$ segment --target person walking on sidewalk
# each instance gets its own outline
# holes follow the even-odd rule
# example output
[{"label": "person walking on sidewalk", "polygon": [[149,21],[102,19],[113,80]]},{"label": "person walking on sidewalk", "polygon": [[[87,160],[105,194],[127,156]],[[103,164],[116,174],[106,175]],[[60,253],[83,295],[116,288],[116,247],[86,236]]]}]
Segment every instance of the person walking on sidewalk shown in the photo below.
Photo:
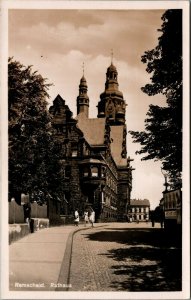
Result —
[{"label": "person walking on sidewalk", "polygon": [[87,225],[89,221],[88,212],[89,211],[85,211],[84,214],[84,218],[85,225],[86,227],[86,223]]},{"label": "person walking on sidewalk", "polygon": [[156,226],[155,225],[155,213],[153,210],[151,213],[150,220],[151,218],[152,227]]},{"label": "person walking on sidewalk", "polygon": [[94,227],[95,217],[95,213],[92,208],[92,212],[91,210],[89,220],[92,226],[93,227]]},{"label": "person walking on sidewalk", "polygon": [[75,210],[74,217],[74,225],[77,226],[78,226],[79,222],[79,215],[78,210]]},{"label": "person walking on sidewalk", "polygon": [[164,228],[165,214],[163,209],[161,207],[159,212],[161,212],[159,214],[160,218],[160,222],[161,228]]}]

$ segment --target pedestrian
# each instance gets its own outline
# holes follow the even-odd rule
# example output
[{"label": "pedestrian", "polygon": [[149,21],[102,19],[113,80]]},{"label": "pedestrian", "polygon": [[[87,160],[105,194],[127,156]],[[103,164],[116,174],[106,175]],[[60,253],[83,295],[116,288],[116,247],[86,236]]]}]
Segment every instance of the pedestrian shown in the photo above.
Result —
[{"label": "pedestrian", "polygon": [[86,223],[87,225],[89,221],[88,212],[88,211],[85,211],[84,214],[84,223],[86,227]]},{"label": "pedestrian", "polygon": [[160,224],[162,229],[164,226],[165,214],[163,209],[161,207],[160,210]]},{"label": "pedestrian", "polygon": [[152,211],[151,214],[151,219],[152,227],[156,226],[155,225],[155,218],[154,211]]},{"label": "pedestrian", "polygon": [[24,221],[29,224],[31,217],[31,207],[30,203],[27,203],[23,205],[24,213]]},{"label": "pedestrian", "polygon": [[95,213],[92,208],[92,212],[91,210],[89,220],[92,226],[93,227],[94,227],[95,217]]},{"label": "pedestrian", "polygon": [[77,226],[78,226],[79,222],[79,215],[78,210],[75,210],[74,217],[74,225]]}]

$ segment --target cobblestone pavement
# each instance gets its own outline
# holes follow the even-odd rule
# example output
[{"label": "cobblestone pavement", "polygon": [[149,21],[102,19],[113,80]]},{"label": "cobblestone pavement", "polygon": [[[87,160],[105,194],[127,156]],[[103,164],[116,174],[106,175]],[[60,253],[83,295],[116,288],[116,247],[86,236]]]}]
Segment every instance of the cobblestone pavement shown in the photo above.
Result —
[{"label": "cobblestone pavement", "polygon": [[164,229],[158,228],[152,228],[150,224],[111,223],[101,228],[91,228],[74,234],[71,266],[70,271],[70,283],[72,287],[69,291],[181,291],[181,248],[178,241],[173,236],[166,236]]}]

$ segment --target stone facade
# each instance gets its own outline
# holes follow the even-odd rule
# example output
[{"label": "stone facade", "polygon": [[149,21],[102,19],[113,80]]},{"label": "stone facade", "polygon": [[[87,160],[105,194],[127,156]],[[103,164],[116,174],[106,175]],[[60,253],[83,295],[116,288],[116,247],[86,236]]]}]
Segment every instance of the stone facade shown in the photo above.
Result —
[{"label": "stone facade", "polygon": [[77,97],[77,115],[74,119],[72,113],[60,95],[57,96],[49,110],[52,117],[52,125],[55,130],[55,135],[59,138],[62,143],[62,154],[63,170],[65,177],[63,184],[63,196],[61,200],[61,215],[71,215],[76,208],[82,216],[85,209],[92,207],[95,211],[96,221],[114,221],[118,219],[119,215],[123,215],[127,213],[127,205],[129,204],[132,185],[132,168],[130,165],[130,157],[127,158],[126,139],[127,132],[125,118],[125,112],[126,104],[122,93],[118,90],[117,71],[111,62],[111,66],[107,70],[106,76],[105,91],[100,96],[100,101],[98,104],[98,118],[89,118],[89,98],[87,94],[88,87],[84,74],[81,78],[79,88],[79,94]]}]

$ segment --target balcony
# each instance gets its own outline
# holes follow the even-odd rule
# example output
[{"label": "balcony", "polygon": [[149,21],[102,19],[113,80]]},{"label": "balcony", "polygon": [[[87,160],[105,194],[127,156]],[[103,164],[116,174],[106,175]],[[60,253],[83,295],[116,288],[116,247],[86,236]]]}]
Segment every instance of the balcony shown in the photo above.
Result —
[{"label": "balcony", "polygon": [[86,159],[80,162],[80,172],[81,176],[80,176],[82,184],[85,185],[91,186],[96,188],[97,186],[102,185],[100,186],[105,186],[106,180],[106,166],[105,162],[98,159],[89,158],[91,159]]}]

